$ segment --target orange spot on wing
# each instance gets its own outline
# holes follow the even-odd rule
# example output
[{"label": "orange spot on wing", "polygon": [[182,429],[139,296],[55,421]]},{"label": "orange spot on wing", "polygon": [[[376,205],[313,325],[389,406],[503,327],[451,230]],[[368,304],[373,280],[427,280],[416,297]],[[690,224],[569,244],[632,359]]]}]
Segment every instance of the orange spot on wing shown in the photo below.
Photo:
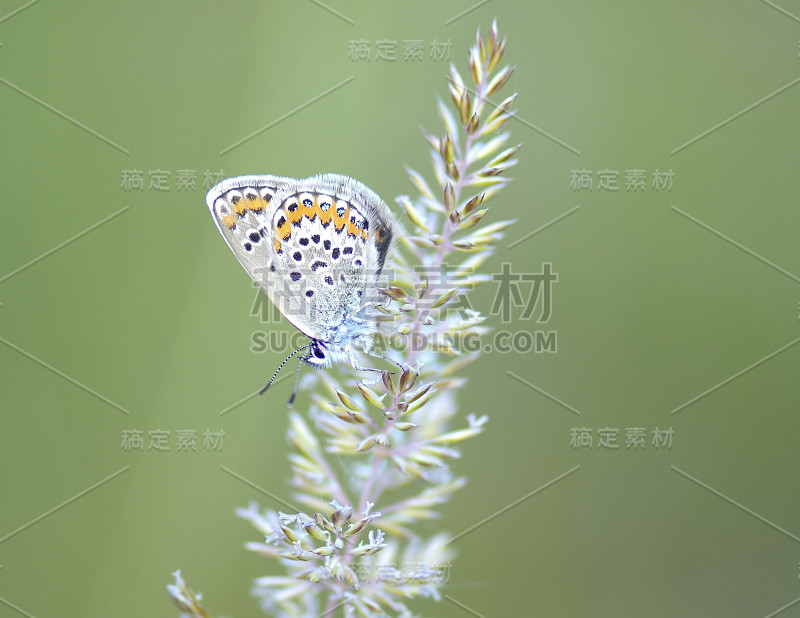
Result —
[{"label": "orange spot on wing", "polygon": [[[325,225],[329,224],[332,219],[334,215],[334,204],[329,200],[323,200],[323,202],[318,205],[317,210],[318,215],[322,224]],[[323,212],[322,208],[322,203],[328,203],[328,210]]]},{"label": "orange spot on wing", "polygon": [[231,201],[231,205],[235,214],[239,216],[243,216],[247,208],[245,200],[238,196],[234,196]]},{"label": "orange spot on wing", "polygon": [[273,243],[273,248],[274,246],[275,251],[279,253],[281,250],[281,243],[279,240],[275,239]]},{"label": "orange spot on wing", "polygon": [[264,210],[268,204],[260,195],[254,199],[247,198],[247,208],[253,211],[258,212]]},{"label": "orange spot on wing", "polygon": [[312,220],[316,215],[316,211],[315,206],[312,200],[312,205],[308,206],[301,202],[298,209],[302,217],[309,218],[307,219]]},{"label": "orange spot on wing", "polygon": [[348,206],[343,216],[339,216],[338,214],[334,214],[333,219],[335,227],[337,231],[341,231],[344,227],[347,222],[350,210],[350,207]]},{"label": "orange spot on wing", "polygon": [[221,218],[222,223],[228,228],[233,229],[236,224],[236,218],[232,215],[223,215]]},{"label": "orange spot on wing", "polygon": [[312,209],[313,213],[310,217],[313,221],[314,217],[321,217],[322,213],[320,206],[319,196],[315,195]]},{"label": "orange spot on wing", "polygon": [[286,214],[287,220],[291,223],[298,223],[302,218],[302,209],[300,205],[297,201],[293,201],[288,204],[286,208]]},{"label": "orange spot on wing", "polygon": [[291,235],[291,224],[288,220],[282,225],[277,227],[278,233],[282,240],[288,240]]}]

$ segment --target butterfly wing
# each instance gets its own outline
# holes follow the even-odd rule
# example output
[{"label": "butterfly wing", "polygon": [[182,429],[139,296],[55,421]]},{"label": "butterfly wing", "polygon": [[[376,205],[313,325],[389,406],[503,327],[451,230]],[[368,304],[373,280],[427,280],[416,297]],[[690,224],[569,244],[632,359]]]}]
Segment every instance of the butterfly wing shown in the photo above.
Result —
[{"label": "butterfly wing", "polygon": [[206,200],[219,230],[244,268],[290,322],[309,337],[326,341],[344,336],[336,330],[349,318],[368,323],[367,309],[377,296],[377,282],[397,228],[393,215],[380,198],[364,185],[346,176],[326,174],[301,180],[270,176],[245,176],[226,180],[210,190]]},{"label": "butterfly wing", "polygon": [[[211,188],[207,193],[206,202],[218,229],[246,271],[256,280],[253,270],[264,265],[263,251],[259,251],[263,246],[263,241],[268,235],[267,223],[270,204],[278,189],[292,179],[275,176],[264,175],[262,176],[242,176],[226,179]],[[257,232],[259,237],[251,236],[248,232]]]},{"label": "butterfly wing", "polygon": [[[275,208],[272,220],[280,266],[294,284],[294,296],[307,302],[306,310],[299,315],[287,316],[299,329],[315,338],[346,345],[349,337],[375,329],[366,312],[378,294],[377,283],[394,233],[393,218],[388,208],[377,195],[362,184],[346,176],[327,174],[287,183],[275,197]],[[350,326],[360,321],[364,324],[364,329]]]},{"label": "butterfly wing", "polygon": [[268,296],[281,312],[288,317],[298,311],[297,307],[281,307],[280,298],[291,300],[294,296],[290,293],[281,294],[276,291],[286,284],[278,270],[278,256],[274,241],[275,233],[271,225],[275,197],[285,185],[296,182],[290,178],[268,175],[251,175],[225,179],[209,190],[206,197],[206,202],[217,228],[240,263],[253,280]]}]

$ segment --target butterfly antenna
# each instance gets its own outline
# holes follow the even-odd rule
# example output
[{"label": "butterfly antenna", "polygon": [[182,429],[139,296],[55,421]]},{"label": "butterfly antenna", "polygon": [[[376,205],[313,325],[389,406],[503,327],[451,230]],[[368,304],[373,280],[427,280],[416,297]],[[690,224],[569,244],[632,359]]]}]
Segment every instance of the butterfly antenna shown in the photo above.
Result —
[{"label": "butterfly antenna", "polygon": [[[260,390],[258,394],[262,395],[271,387],[280,371],[291,358],[301,351],[310,347],[311,343],[310,343],[294,351],[281,363],[265,387]],[[292,400],[294,397],[294,393],[293,391]],[[296,383],[295,388],[296,390]]]}]

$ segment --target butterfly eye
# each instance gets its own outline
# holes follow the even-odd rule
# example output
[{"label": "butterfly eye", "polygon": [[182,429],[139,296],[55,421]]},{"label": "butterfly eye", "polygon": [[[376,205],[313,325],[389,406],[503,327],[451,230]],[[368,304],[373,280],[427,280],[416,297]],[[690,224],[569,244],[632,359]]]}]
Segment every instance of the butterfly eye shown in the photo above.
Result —
[{"label": "butterfly eye", "polygon": [[325,354],[323,350],[317,342],[312,343],[311,351],[312,355],[317,359],[321,360],[325,360]]}]

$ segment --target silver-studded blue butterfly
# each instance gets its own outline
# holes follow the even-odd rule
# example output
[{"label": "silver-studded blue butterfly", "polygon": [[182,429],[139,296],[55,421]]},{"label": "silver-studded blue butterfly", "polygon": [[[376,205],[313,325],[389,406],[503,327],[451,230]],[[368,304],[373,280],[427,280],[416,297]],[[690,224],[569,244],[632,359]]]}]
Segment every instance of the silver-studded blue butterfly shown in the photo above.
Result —
[{"label": "silver-studded blue butterfly", "polygon": [[[356,359],[356,351],[370,352],[379,314],[375,306],[382,299],[378,282],[389,252],[400,229],[393,214],[377,194],[361,183],[347,176],[335,174],[323,174],[300,180],[268,175],[240,176],[224,180],[208,191],[206,202],[218,229],[245,270],[283,315],[300,331],[310,338],[309,344],[293,352],[278,369],[299,351],[308,351],[301,359],[311,365],[328,367],[334,362],[348,360],[354,368],[361,369]],[[262,392],[270,387],[277,375],[277,371]],[[295,397],[297,378],[289,404]]]}]

